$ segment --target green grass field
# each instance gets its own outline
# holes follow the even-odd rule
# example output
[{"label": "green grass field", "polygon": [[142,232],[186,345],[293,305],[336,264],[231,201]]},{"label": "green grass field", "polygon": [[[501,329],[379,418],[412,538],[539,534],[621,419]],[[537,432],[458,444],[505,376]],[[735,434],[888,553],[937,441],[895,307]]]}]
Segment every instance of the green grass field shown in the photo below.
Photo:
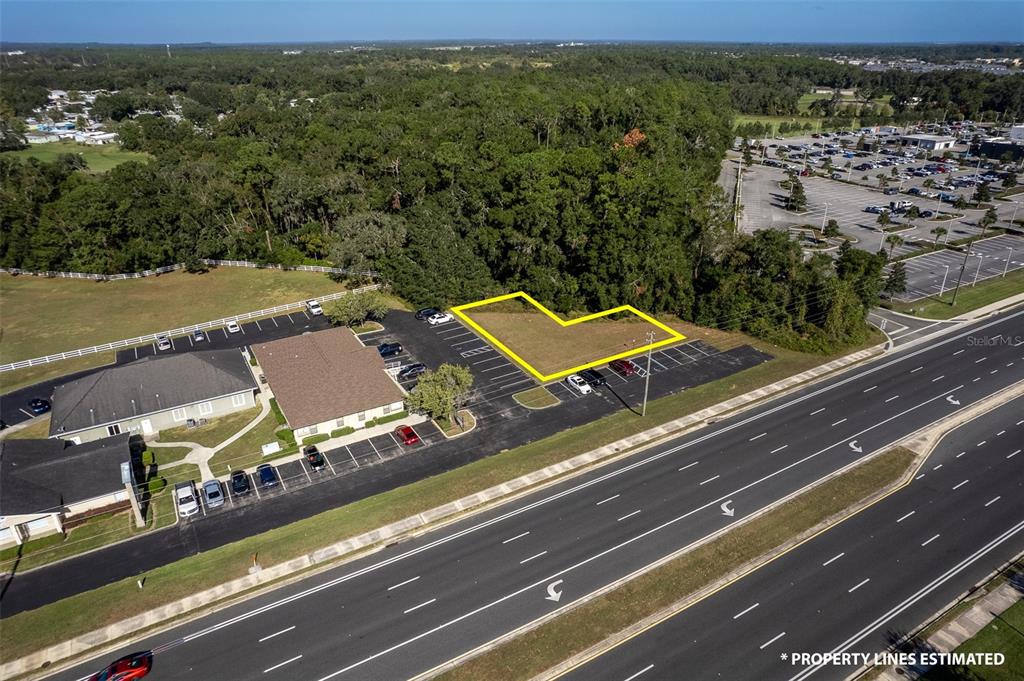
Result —
[{"label": "green grass field", "polygon": [[77,154],[85,160],[91,172],[105,172],[122,163],[133,160],[140,161],[146,161],[150,158],[148,154],[138,152],[126,151],[116,144],[104,145],[86,145],[73,142],[64,141],[32,145],[27,149],[5,152],[6,155],[24,159],[35,158],[45,162],[52,162],[61,154]]},{"label": "green grass field", "polygon": [[933,668],[921,678],[925,681],[1016,681],[1024,677],[1024,601],[1019,601],[997,617],[976,635],[955,650],[961,653],[984,653],[999,652],[1005,655],[1005,664],[997,667],[980,666],[971,668]]},{"label": "green grass field", "polygon": [[930,298],[910,303],[895,303],[890,306],[894,310],[932,319],[950,319],[959,315],[1024,292],[1024,268],[1006,273],[1006,277],[998,277],[979,281],[976,286],[970,286],[969,274],[965,274],[964,283],[958,292],[955,306],[951,305],[952,292],[948,291],[940,298]]}]

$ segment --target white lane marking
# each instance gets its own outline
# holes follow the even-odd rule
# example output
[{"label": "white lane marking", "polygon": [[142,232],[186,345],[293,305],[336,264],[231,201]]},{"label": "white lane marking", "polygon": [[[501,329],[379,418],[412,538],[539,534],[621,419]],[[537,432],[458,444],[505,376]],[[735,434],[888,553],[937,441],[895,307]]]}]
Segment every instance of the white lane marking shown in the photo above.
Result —
[{"label": "white lane marking", "polygon": [[843,423],[847,421],[846,417],[832,424],[832,427],[834,427]]},{"label": "white lane marking", "polygon": [[521,565],[540,557],[547,554],[547,550],[541,552],[527,558],[519,562]]},{"label": "white lane marking", "polygon": [[996,433],[996,435],[997,437],[1002,435],[1005,434],[1006,430],[1002,430]]},{"label": "white lane marking", "polygon": [[958,454],[957,454],[955,458],[960,458],[966,454],[966,453],[967,452],[963,451]]},{"label": "white lane marking", "polygon": [[951,489],[955,490],[965,485],[970,481],[966,479],[965,480],[959,483]]},{"label": "white lane marking", "polygon": [[642,509],[638,509],[628,514],[617,519],[617,522],[621,521],[636,515],[640,513]]},{"label": "white lane marking", "polygon": [[983,358],[977,360],[973,363],[977,364],[987,359],[987,357],[983,357]]},{"label": "white lane marking", "polygon": [[782,632],[771,639],[762,644],[759,649],[763,650],[770,645],[784,636],[785,636],[786,632]]},{"label": "white lane marking", "polygon": [[1007,456],[1006,458],[1009,459],[1021,452],[1020,448]]},{"label": "white lane marking", "polygon": [[885,400],[885,404],[886,403],[890,402],[899,398],[899,395],[895,395]]},{"label": "white lane marking", "polygon": [[915,511],[911,511],[898,519],[896,522],[899,523],[915,514],[917,512]]},{"label": "white lane marking", "polygon": [[939,377],[933,378],[931,382],[936,382],[946,377],[944,376],[946,375],[940,375]]},{"label": "white lane marking", "polygon": [[923,369],[923,366],[920,366],[910,371],[910,373],[914,373]]},{"label": "white lane marking", "polygon": [[530,531],[527,531],[513,537],[507,539],[502,542],[502,544],[507,544],[530,534]]},{"label": "white lane marking", "polygon": [[980,377],[973,379],[972,382],[977,382],[981,380],[981,377]]},{"label": "white lane marking", "polygon": [[997,496],[985,504],[984,505],[986,508],[1001,499],[1001,496]]},{"label": "white lane marking", "polygon": [[941,536],[940,534],[935,535],[924,542],[920,545],[923,547],[927,545],[935,540]]},{"label": "white lane marking", "polygon": [[403,612],[403,614],[407,614],[421,608],[436,602],[436,597],[425,602],[408,609]]},{"label": "white lane marking", "polygon": [[696,461],[695,461],[682,467],[678,469],[678,471],[682,471],[698,464],[700,462]]},{"label": "white lane marking", "polygon": [[822,564],[823,567],[828,565],[836,560],[837,560],[845,555],[845,552],[841,552],[832,558],[826,561]]},{"label": "white lane marking", "polygon": [[987,440],[984,440],[976,444],[976,447],[980,447],[987,443]]},{"label": "white lane marking", "polygon": [[596,503],[597,506],[601,505],[605,503],[613,500],[620,497],[620,494],[616,494]]},{"label": "white lane marking", "polygon": [[259,643],[266,641],[280,635],[288,632],[295,629],[296,625],[292,626],[272,634],[264,637],[258,640]]},{"label": "white lane marking", "polygon": [[926,474],[920,474],[913,479],[918,480],[919,480],[926,476],[924,475]]},{"label": "white lane marking", "polygon": [[877,388],[877,385],[874,385],[862,391],[864,393],[865,393],[869,392]]},{"label": "white lane marking", "polygon": [[715,480],[719,478],[720,476],[721,475],[717,475],[713,477],[703,481],[698,484],[702,486]]},{"label": "white lane marking", "polygon": [[34,418],[35,415],[22,408],[19,408],[20,413],[21,412],[30,418]]},{"label": "white lane marking", "polygon": [[770,451],[771,455],[772,454],[776,453],[785,449],[788,447],[788,444],[782,446]]},{"label": "white lane marking", "polygon": [[296,661],[304,657],[300,654],[290,659],[273,666],[263,671],[265,674],[275,670],[286,665]]},{"label": "white lane marking", "polygon": [[870,578],[867,578],[853,587],[848,590],[848,593],[851,593],[858,589],[862,586],[866,584],[870,581]]},{"label": "white lane marking", "polygon": [[646,667],[638,672],[624,679],[624,681],[632,681],[653,668],[655,665],[651,664]]},{"label": "white lane marking", "polygon": [[750,438],[749,439],[748,441],[753,441],[765,436],[768,433],[764,432],[760,434]]},{"label": "white lane marking", "polygon": [[811,416],[815,415],[824,411],[825,411],[825,408],[821,408],[817,410],[810,413]]},{"label": "white lane marking", "polygon": [[943,467],[944,464],[939,464],[933,467],[933,471],[937,470]]},{"label": "white lane marking", "polygon": [[759,606],[759,602],[749,607],[733,616],[732,620],[735,620]]},{"label": "white lane marking", "polygon": [[956,356],[966,351],[965,350],[964,348],[953,353],[954,356]]},{"label": "white lane marking", "polygon": [[416,581],[420,579],[420,575],[412,578],[399,583],[394,585],[387,588],[387,591],[391,591]]}]

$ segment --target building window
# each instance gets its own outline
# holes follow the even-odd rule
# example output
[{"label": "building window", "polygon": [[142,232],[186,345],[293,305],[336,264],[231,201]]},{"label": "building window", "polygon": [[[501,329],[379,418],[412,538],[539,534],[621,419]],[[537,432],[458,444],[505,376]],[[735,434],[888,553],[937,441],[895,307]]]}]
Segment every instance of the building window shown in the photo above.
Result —
[{"label": "building window", "polygon": [[316,435],[318,432],[318,427],[319,426],[316,425],[308,427],[307,431],[307,435]]},{"label": "building window", "polygon": [[107,430],[108,436],[113,436],[117,435],[121,433],[121,429],[118,423],[113,425],[107,426]]},{"label": "building window", "polygon": [[387,415],[391,413],[391,406],[390,404],[383,406],[383,415]]},{"label": "building window", "polygon": [[365,411],[358,413],[358,420],[359,422],[363,422],[367,420],[367,415]]},{"label": "building window", "polygon": [[212,402],[207,401],[198,405],[200,415],[204,415],[203,416],[211,414],[213,411],[213,407]]},{"label": "building window", "polygon": [[174,421],[184,421],[187,417],[187,413],[185,408],[175,408],[172,412],[172,417]]},{"label": "building window", "polygon": [[232,396],[232,405],[235,407],[241,407],[247,405],[246,393],[243,393]]}]

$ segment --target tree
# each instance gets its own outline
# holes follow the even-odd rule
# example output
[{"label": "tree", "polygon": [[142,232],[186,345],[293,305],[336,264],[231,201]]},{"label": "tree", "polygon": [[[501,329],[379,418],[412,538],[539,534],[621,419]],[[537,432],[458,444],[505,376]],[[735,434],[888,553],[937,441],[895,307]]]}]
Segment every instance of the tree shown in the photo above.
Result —
[{"label": "tree", "polygon": [[878,180],[878,186],[880,189],[884,189],[888,186],[889,179],[884,173],[880,173],[875,176]]},{"label": "tree", "polygon": [[406,240],[407,228],[403,218],[380,212],[373,211],[352,214],[340,220],[336,230],[330,253],[333,260],[338,267],[348,270],[353,278],[359,278],[371,271],[379,269],[382,261],[398,252]]},{"label": "tree", "polygon": [[406,398],[406,404],[410,409],[430,414],[432,418],[451,421],[455,413],[464,403],[473,384],[473,375],[467,367],[448,364],[442,364],[434,371],[427,371],[419,377],[416,387]]},{"label": "tree", "polygon": [[881,230],[884,231],[886,227],[890,224],[891,220],[890,214],[888,210],[882,210],[878,215],[876,222]]},{"label": "tree", "polygon": [[987,202],[991,200],[991,195],[988,183],[980,183],[976,189],[973,199],[976,204],[979,204]]},{"label": "tree", "polygon": [[802,184],[794,172],[790,180],[790,195],[787,202],[787,209],[796,212],[803,211],[806,207],[806,195]]},{"label": "tree", "polygon": [[381,320],[391,307],[383,295],[376,291],[367,291],[358,293],[349,294],[323,304],[324,313],[333,324],[351,327],[356,327],[369,320]]},{"label": "tree", "polygon": [[968,204],[962,195],[958,195],[956,200],[954,201],[953,206],[958,210],[964,210]]},{"label": "tree", "polygon": [[886,293],[893,294],[903,293],[906,291],[907,279],[907,274],[905,264],[901,261],[897,261],[892,266],[887,276],[883,289]]},{"label": "tree", "polygon": [[900,236],[896,234],[891,234],[885,237],[885,243],[889,245],[889,259],[891,260],[893,252],[895,248],[904,244],[905,243],[904,239]]},{"label": "tree", "polygon": [[912,228],[914,221],[920,217],[920,209],[915,205],[911,205],[907,210],[905,216],[909,223]]},{"label": "tree", "polygon": [[935,243],[936,247],[940,238],[948,233],[948,230],[944,227],[939,226],[932,229],[931,233],[935,235],[934,245]]},{"label": "tree", "polygon": [[1017,172],[1012,170],[1007,172],[1005,176],[1002,181],[1002,186],[1005,188],[1011,188],[1017,185]]},{"label": "tree", "polygon": [[747,167],[753,166],[753,159],[749,142],[747,139],[743,139],[742,152],[743,164]]},{"label": "tree", "polygon": [[823,231],[824,236],[830,238],[838,237],[840,235],[840,231],[838,221],[834,219],[829,219],[827,222]]},{"label": "tree", "polygon": [[929,177],[930,178],[926,178],[922,183],[922,186],[926,188],[930,188],[934,186],[935,182],[934,183],[934,179]]},{"label": "tree", "polygon": [[994,207],[990,207],[979,220],[979,223],[982,228],[982,232],[981,237],[984,237],[987,230],[990,227],[998,220],[998,215]]}]

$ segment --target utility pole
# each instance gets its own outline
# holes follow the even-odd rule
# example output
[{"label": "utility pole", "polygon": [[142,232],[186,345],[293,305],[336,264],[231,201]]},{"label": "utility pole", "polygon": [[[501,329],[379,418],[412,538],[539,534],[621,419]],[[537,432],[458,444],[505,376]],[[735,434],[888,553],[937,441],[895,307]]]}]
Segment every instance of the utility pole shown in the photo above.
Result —
[{"label": "utility pole", "polygon": [[828,202],[824,202],[825,209],[822,221],[822,225],[821,229],[823,233],[824,231],[827,220],[827,216],[829,204]]},{"label": "utility pole", "polygon": [[648,397],[649,384],[651,372],[652,351],[655,335],[653,331],[648,331],[647,336],[648,349],[647,358],[647,373],[645,377],[645,385],[641,416],[645,416]]},{"label": "utility pole", "polygon": [[1008,270],[1008,266],[1013,255],[1013,248],[1011,247],[1008,254],[1007,259],[1004,265],[1004,271],[1002,275],[1004,278],[1006,275]]},{"label": "utility pole", "polygon": [[971,252],[973,241],[972,241],[967,244],[964,259],[961,265],[957,283],[954,289],[951,306],[955,306],[957,296],[962,280],[965,271],[967,260]]},{"label": "utility pole", "polygon": [[949,270],[949,266],[945,264],[945,270],[942,282],[940,289],[940,295],[939,293],[940,299],[944,292],[947,278]]}]

